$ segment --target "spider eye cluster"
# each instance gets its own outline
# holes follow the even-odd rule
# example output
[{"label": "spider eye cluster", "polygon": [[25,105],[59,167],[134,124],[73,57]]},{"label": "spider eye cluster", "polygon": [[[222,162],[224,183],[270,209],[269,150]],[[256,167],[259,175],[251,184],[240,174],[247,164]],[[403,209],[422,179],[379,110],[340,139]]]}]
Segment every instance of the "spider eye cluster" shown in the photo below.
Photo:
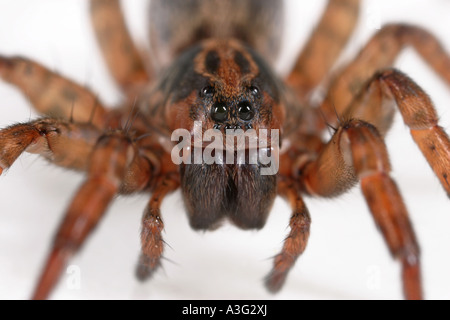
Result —
[{"label": "spider eye cluster", "polygon": [[[249,101],[245,100],[238,104],[237,111],[237,115],[241,120],[246,121],[252,120],[255,114],[254,109]],[[222,103],[215,103],[211,111],[211,117],[214,121],[219,122],[223,122],[228,119],[228,115],[229,109],[226,104]]]},{"label": "spider eye cluster", "polygon": [[[260,92],[258,88],[254,86],[248,87],[248,89],[251,96],[250,101],[246,99],[241,101],[237,105],[236,110],[233,110],[238,118],[243,121],[249,121],[253,119],[255,115],[255,110],[251,101],[251,100],[260,98]],[[229,110],[230,108],[226,103],[222,102],[215,102],[212,107],[210,116],[214,121],[223,123],[227,120],[231,110]],[[206,86],[201,89],[200,94],[203,97],[207,98],[213,96],[215,92],[215,88],[212,86]]]}]

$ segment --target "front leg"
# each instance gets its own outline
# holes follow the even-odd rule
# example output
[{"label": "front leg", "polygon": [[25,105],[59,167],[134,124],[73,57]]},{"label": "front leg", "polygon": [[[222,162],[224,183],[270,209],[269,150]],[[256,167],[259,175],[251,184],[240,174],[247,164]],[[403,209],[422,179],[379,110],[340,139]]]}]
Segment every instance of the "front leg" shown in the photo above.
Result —
[{"label": "front leg", "polygon": [[367,85],[353,101],[343,115],[344,119],[358,118],[375,125],[384,136],[393,118],[394,107],[396,103],[405,124],[409,127],[411,135],[450,198],[450,139],[445,131],[439,124],[439,119],[435,108],[429,96],[409,77],[395,69],[388,69],[376,73]]},{"label": "front leg", "polygon": [[[126,182],[127,173],[132,176],[140,175],[140,185],[136,185],[138,191],[146,189],[153,177],[150,162],[141,155],[134,144],[121,131],[114,131],[103,135],[98,139],[89,161],[88,177],[79,189],[72,201],[53,241],[53,245],[33,296],[34,299],[46,299],[49,295],[59,279],[69,259],[77,252],[101,219],[114,198],[121,190],[122,185]],[[139,163],[140,171],[129,173],[130,169],[137,168],[134,163]]]},{"label": "front leg", "polygon": [[91,124],[70,123],[66,121],[62,120],[47,118],[37,120],[26,123],[13,125],[0,130],[0,174],[5,170],[9,169],[17,159],[24,152],[35,153],[44,157],[51,162],[62,167],[79,170],[86,170],[88,166],[88,160],[97,140],[100,136],[101,132]]},{"label": "front leg", "polygon": [[320,107],[328,123],[335,125],[338,121],[336,114],[340,115],[344,113],[355,96],[362,91],[365,85],[377,71],[392,67],[396,59],[403,50],[408,47],[413,48],[447,85],[450,85],[450,56],[437,38],[428,31],[416,26],[404,24],[390,24],[385,26],[374,35],[367,44],[360,52],[356,58],[338,72],[332,80],[326,96]]},{"label": "front leg", "polygon": [[309,194],[324,197],[332,197],[343,193],[359,181],[366,201],[378,227],[382,233],[393,257],[400,260],[402,265],[404,296],[409,299],[422,299],[422,289],[420,275],[419,247],[401,195],[394,181],[390,176],[390,165],[385,144],[381,136],[373,126],[360,120],[351,120],[342,124],[316,160],[307,164],[301,169],[300,178],[304,188]]}]

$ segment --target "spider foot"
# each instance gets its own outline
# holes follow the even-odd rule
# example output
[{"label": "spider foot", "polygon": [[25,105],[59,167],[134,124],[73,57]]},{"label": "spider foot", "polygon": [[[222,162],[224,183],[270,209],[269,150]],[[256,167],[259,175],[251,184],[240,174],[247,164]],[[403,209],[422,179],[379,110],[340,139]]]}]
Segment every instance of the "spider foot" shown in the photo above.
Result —
[{"label": "spider foot", "polygon": [[136,268],[136,275],[137,279],[141,281],[145,281],[151,278],[155,272],[161,265],[160,259],[157,259],[149,257],[145,255],[141,254],[138,264]]},{"label": "spider foot", "polygon": [[270,293],[276,293],[280,291],[280,290],[283,286],[285,282],[287,274],[287,272],[281,272],[276,270],[272,270],[265,278],[264,280],[265,286]]}]

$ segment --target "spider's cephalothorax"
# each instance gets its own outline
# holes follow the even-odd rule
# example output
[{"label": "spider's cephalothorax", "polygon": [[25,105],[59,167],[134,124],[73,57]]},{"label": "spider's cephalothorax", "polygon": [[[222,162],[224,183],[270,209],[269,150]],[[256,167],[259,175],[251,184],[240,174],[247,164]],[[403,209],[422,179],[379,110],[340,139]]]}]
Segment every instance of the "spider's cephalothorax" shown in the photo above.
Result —
[{"label": "spider's cephalothorax", "polygon": [[[143,60],[128,34],[118,0],[91,0],[92,23],[105,61],[126,98],[119,108],[106,108],[91,91],[26,58],[0,56],[0,77],[21,89],[34,106],[45,118],[10,126],[0,131],[0,173],[10,167],[23,152],[38,153],[56,165],[87,172],[87,177],[70,204],[54,240],[52,249],[33,298],[46,298],[55,286],[70,257],[76,253],[99,221],[116,195],[150,191],[151,196],[142,219],[141,250],[136,275],[141,280],[149,278],[160,266],[165,244],[161,234],[164,228],[160,207],[165,196],[180,188],[191,225],[194,229],[213,229],[225,218],[243,229],[262,228],[276,195],[286,198],[292,208],[289,233],[265,281],[270,292],[280,290],[296,260],[306,248],[311,220],[302,196],[336,197],[359,183],[368,206],[393,256],[401,262],[404,294],[409,299],[422,299],[419,247],[400,192],[390,174],[390,166],[384,138],[398,108],[412,136],[446,192],[450,195],[450,138],[438,124],[438,118],[430,98],[416,83],[402,72],[391,68],[404,46],[412,46],[443,80],[450,85],[450,58],[434,36],[422,28],[404,24],[389,24],[378,30],[353,60],[337,69],[332,68],[357,22],[360,0],[329,0],[322,17],[286,79],[280,78],[271,71],[280,45],[283,15],[281,0],[152,0],[150,17],[150,54]],[[231,153],[231,163],[220,159],[235,143],[222,138],[230,133],[255,134],[252,141],[258,141],[257,147],[249,145]],[[208,156],[210,140],[197,139],[214,133],[219,141],[209,158],[196,159],[197,153]],[[310,97],[320,83],[328,87],[322,100],[312,105]],[[262,161],[264,154],[276,157],[276,170],[267,172],[268,162]],[[176,149],[178,140],[172,139],[174,132],[192,145]],[[324,141],[326,126],[335,129],[329,141]],[[258,150],[256,162],[249,161],[253,150]]]}]

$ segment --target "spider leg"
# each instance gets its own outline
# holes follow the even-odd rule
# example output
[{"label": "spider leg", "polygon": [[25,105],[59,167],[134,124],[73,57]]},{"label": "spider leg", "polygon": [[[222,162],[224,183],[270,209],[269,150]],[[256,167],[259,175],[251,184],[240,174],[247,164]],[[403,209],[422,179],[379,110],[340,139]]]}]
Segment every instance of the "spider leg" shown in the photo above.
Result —
[{"label": "spider leg", "polygon": [[17,124],[0,130],[0,174],[4,170],[9,168],[24,151],[39,154],[46,158],[53,163],[63,167],[80,170],[85,170],[87,167],[89,156],[100,134],[99,130],[92,125],[87,123],[83,124],[70,123],[66,121],[48,118],[44,118],[23,124]]},{"label": "spider leg", "polygon": [[[102,217],[114,197],[120,190],[121,185],[126,175],[127,170],[134,168],[133,163],[139,160],[141,167],[145,162],[140,161],[140,155],[127,137],[117,130],[99,137],[91,156],[89,166],[87,179],[81,186],[72,201],[54,239],[53,246],[33,296],[34,299],[46,299],[57,282],[68,260],[76,253]],[[147,175],[145,179],[148,183],[151,178],[151,165],[147,161]],[[142,189],[147,184],[142,184]]]},{"label": "spider leg", "polygon": [[404,295],[409,299],[422,299],[419,258],[419,249],[408,214],[400,193],[394,181],[389,175],[390,165],[385,144],[381,136],[374,126],[361,120],[350,120],[339,127],[335,134],[316,160],[309,163],[303,168],[301,177],[305,190],[311,194],[326,197],[336,196],[347,190],[359,180],[365,198],[376,223],[381,231],[393,257],[401,260]]},{"label": "spider leg", "polygon": [[318,85],[329,72],[334,63],[347,42],[357,22],[360,4],[360,0],[329,0],[326,8],[319,23],[315,29],[298,58],[292,71],[288,76],[287,81],[297,92],[298,96],[302,99],[308,99],[307,95]]},{"label": "spider leg", "polygon": [[91,18],[93,27],[101,50],[112,75],[123,91],[130,96],[135,93],[137,89],[147,84],[150,80],[150,75],[147,71],[143,61],[131,38],[126,26],[118,0],[91,0]]},{"label": "spider leg", "polygon": [[280,290],[285,281],[289,271],[293,266],[298,257],[303,253],[308,241],[311,221],[309,213],[301,196],[300,189],[293,182],[281,181],[278,185],[279,194],[287,198],[293,210],[290,220],[290,230],[289,234],[285,240],[282,250],[277,256],[275,256],[273,268],[266,278],[265,283],[269,291],[276,292]]},{"label": "spider leg", "polygon": [[179,187],[179,182],[174,176],[167,176],[160,179],[158,183],[156,183],[151,199],[145,210],[142,220],[141,242],[142,252],[140,256],[136,271],[137,278],[143,281],[151,277],[159,266],[164,247],[164,241],[161,234],[164,226],[160,213],[160,207],[165,196]]},{"label": "spider leg", "polygon": [[[409,127],[412,137],[427,160],[440,182],[450,198],[450,140],[443,128],[438,125],[438,116],[431,100],[427,94],[412,80],[402,73],[396,70],[388,69],[377,73],[370,81],[367,86],[355,100],[351,103],[344,116],[347,120],[353,117],[369,122],[377,127],[386,127],[385,123],[391,121],[395,103],[397,105],[405,123]],[[380,109],[383,104],[386,107]]]},{"label": "spider leg", "polygon": [[60,118],[77,122],[89,122],[98,127],[102,127],[104,122],[106,111],[94,94],[87,89],[49,70],[37,63],[27,59],[19,57],[6,57],[0,56],[0,78],[20,89],[34,106],[37,111],[51,117]]},{"label": "spider leg", "polygon": [[450,85],[450,57],[436,38],[432,34],[421,28],[415,26],[402,24],[391,24],[385,26],[379,31],[375,35],[348,66],[344,67],[341,72],[336,75],[331,84],[327,95],[320,107],[325,116],[328,123],[337,124],[337,119],[336,114],[342,114],[351,102],[354,96],[358,94],[370,78],[378,71],[392,66],[396,58],[403,49],[409,46],[413,47],[432,68],[438,75]]}]

